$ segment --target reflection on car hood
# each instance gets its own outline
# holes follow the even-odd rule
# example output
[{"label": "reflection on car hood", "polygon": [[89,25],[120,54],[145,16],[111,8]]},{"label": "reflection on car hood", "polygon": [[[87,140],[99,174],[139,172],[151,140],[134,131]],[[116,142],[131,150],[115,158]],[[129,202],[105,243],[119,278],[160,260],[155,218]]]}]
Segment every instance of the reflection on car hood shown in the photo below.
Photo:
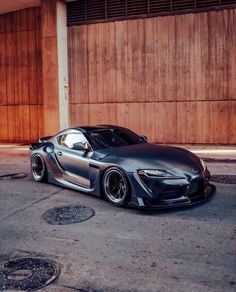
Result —
[{"label": "reflection on car hood", "polygon": [[187,168],[185,167],[197,168],[199,171],[201,167],[200,163],[199,158],[189,151],[182,148],[169,146],[165,145],[159,145],[148,143],[133,145],[113,148],[102,149],[95,152],[92,158],[98,160],[106,162],[111,162],[119,164],[127,169],[130,167],[130,170],[139,168],[148,167],[152,168],[155,167],[162,167],[166,168],[180,167]]}]

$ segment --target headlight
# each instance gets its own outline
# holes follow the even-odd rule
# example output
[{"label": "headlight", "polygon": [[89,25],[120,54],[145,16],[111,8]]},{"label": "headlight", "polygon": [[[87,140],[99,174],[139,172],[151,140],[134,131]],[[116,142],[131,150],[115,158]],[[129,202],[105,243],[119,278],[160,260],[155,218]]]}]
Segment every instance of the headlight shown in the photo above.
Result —
[{"label": "headlight", "polygon": [[172,174],[164,170],[154,169],[148,169],[146,170],[138,170],[138,174],[141,176],[156,177],[161,177],[161,178],[165,177],[169,177],[173,176]]},{"label": "headlight", "polygon": [[206,166],[202,158],[201,160],[200,158],[200,162],[203,169],[204,171],[206,168]]}]

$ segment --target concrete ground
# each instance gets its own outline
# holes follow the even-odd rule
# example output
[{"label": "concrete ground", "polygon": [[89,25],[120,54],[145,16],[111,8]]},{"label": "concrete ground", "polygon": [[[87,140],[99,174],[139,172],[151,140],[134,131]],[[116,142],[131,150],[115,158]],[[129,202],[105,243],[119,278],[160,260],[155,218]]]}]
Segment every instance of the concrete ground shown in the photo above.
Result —
[{"label": "concrete ground", "polygon": [[[236,185],[222,184],[216,184],[217,190],[214,197],[209,201],[196,207],[170,211],[160,211],[151,213],[128,209],[117,208],[105,201],[78,192],[65,189],[52,185],[34,182],[30,175],[28,153],[27,147],[17,147],[16,145],[2,144],[0,148],[0,175],[17,172],[24,172],[28,174],[26,178],[18,180],[0,180],[0,262],[13,258],[33,256],[49,258],[58,263],[61,271],[58,279],[40,291],[82,291],[100,291],[130,291],[236,291]],[[73,204],[82,204],[93,208],[97,213],[89,220],[78,224],[66,225],[48,225],[41,217],[44,212],[50,208]],[[209,160],[208,167],[212,174],[236,174],[236,162],[219,159],[235,159],[235,147],[226,148],[227,152],[219,157],[214,156],[212,151],[207,158],[217,158],[216,162]],[[199,155],[206,157],[206,152]],[[219,147],[212,150],[223,150]],[[196,150],[204,150],[203,146]]]}]

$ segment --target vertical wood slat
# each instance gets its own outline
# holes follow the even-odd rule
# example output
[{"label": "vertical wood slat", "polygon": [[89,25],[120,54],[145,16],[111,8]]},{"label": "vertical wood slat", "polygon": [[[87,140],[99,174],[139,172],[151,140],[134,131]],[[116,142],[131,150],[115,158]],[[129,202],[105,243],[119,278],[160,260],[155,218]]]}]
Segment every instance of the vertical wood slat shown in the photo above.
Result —
[{"label": "vertical wood slat", "polygon": [[6,52],[5,35],[2,33],[0,33],[0,105],[2,104],[6,104],[6,69],[5,71],[6,63]]},{"label": "vertical wood slat", "polygon": [[28,83],[28,103],[31,104],[38,104],[37,85],[38,81],[37,76],[38,78],[37,69],[37,60],[36,55],[37,57],[36,50],[36,34],[35,30],[30,30],[29,32],[28,30],[27,41],[27,55],[28,61],[27,72],[28,80],[25,81]]},{"label": "vertical wood slat", "polygon": [[236,99],[236,93],[235,95],[236,89],[236,81],[235,83],[236,77],[236,69],[235,71],[236,65],[236,57],[235,59],[236,53],[236,33],[235,29],[236,25],[236,9],[232,10],[229,10],[227,16],[226,20],[227,22],[227,30],[228,34],[227,35],[229,38],[229,42],[227,43],[228,47],[227,53],[228,59],[227,65],[228,65],[227,77],[228,83],[227,81],[228,87],[227,86],[228,91],[228,95],[230,99]]},{"label": "vertical wood slat", "polygon": [[145,133],[152,141],[166,143],[213,143],[231,144],[236,143],[235,130],[235,122],[236,116],[234,102],[236,98],[236,9],[143,19],[129,20],[69,27],[68,31],[69,39],[69,71],[75,73],[70,75],[71,91],[70,107],[71,121],[72,125],[107,123],[113,123],[128,127],[140,133]]},{"label": "vertical wood slat", "polygon": [[6,104],[10,105],[14,105],[15,103],[15,78],[16,80],[15,72],[16,60],[15,53],[16,51],[14,43],[15,43],[15,34],[14,32],[10,32],[5,34],[6,47],[8,48],[6,51],[6,69],[5,67],[7,79],[7,93],[6,98],[7,96],[7,102]]},{"label": "vertical wood slat", "polygon": [[0,121],[0,125],[1,133],[0,131],[1,139],[4,141],[8,141],[8,136],[9,132],[8,125],[8,112],[5,106],[1,106],[0,104],[0,114],[1,118]]},{"label": "vertical wood slat", "polygon": [[42,130],[42,117],[42,99],[40,95],[41,66],[40,53],[41,48],[40,35],[40,8],[36,7],[18,11],[11,13],[0,15],[0,77],[1,81],[0,94],[0,112],[1,116],[0,127],[0,141],[11,142],[24,142],[32,140],[37,140]]}]

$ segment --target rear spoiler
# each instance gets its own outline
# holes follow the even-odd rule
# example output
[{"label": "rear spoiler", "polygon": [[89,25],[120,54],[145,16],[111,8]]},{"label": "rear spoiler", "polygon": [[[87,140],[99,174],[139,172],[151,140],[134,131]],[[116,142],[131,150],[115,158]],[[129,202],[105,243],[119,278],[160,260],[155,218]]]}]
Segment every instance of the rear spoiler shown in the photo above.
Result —
[{"label": "rear spoiler", "polygon": [[32,150],[38,149],[47,144],[48,140],[52,137],[54,136],[44,136],[46,137],[42,137],[38,140],[40,141],[38,142],[31,143],[29,149]]},{"label": "rear spoiler", "polygon": [[45,146],[45,143],[31,143],[29,147],[30,150],[33,150],[41,148],[44,144]]},{"label": "rear spoiler", "polygon": [[44,143],[48,141],[51,137],[54,137],[52,136],[44,136],[46,137],[42,137],[39,139],[39,143]]}]

